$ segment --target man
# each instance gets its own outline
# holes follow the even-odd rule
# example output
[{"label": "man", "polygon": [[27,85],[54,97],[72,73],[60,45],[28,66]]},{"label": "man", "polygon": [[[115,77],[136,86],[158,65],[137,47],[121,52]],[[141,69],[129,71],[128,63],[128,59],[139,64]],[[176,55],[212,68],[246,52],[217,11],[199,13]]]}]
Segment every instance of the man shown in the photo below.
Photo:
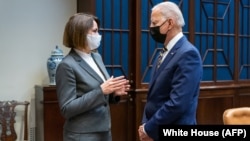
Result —
[{"label": "man", "polygon": [[138,130],[139,136],[141,141],[159,141],[159,133],[158,131],[159,125],[196,125],[196,113],[200,88],[200,83],[203,71],[202,68],[202,61],[198,51],[187,39],[182,32],[182,28],[185,24],[183,16],[179,8],[175,3],[169,2],[162,2],[152,8],[150,31],[152,38],[156,41],[164,44],[164,48],[159,57],[153,66],[152,71],[152,77],[149,86],[148,94],[143,116],[142,123]]}]

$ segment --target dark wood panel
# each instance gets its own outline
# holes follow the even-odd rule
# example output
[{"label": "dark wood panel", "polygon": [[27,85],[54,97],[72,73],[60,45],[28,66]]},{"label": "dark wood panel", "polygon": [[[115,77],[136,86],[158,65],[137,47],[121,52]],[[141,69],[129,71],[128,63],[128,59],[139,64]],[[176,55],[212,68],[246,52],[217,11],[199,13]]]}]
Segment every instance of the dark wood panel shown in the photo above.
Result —
[{"label": "dark wood panel", "polygon": [[145,103],[146,105],[147,90],[137,90],[137,93],[135,94],[136,98],[136,112],[135,116],[136,120],[135,126],[136,124],[135,129],[135,135],[136,133],[135,140],[138,141],[139,141],[138,130],[138,128],[141,124],[143,114]]},{"label": "dark wood panel", "polygon": [[95,13],[95,8],[96,4],[95,0],[77,0],[77,12],[82,12],[91,13]]},{"label": "dark wood panel", "polygon": [[133,109],[131,108],[130,107],[131,102],[134,100],[130,99],[130,96],[124,96],[119,103],[115,104],[110,104],[111,116],[111,120],[112,136],[112,140],[115,141],[128,141],[133,139],[133,135],[132,134],[131,129],[135,129],[132,126],[134,125],[133,116]]},{"label": "dark wood panel", "polygon": [[246,106],[250,107],[250,86],[246,85],[247,86],[243,86],[238,90],[239,96],[238,94],[239,98],[239,106]]},{"label": "dark wood panel", "polygon": [[245,106],[250,107],[250,94],[248,95],[240,95],[239,98],[239,107],[241,107]]},{"label": "dark wood panel", "polygon": [[222,115],[225,109],[232,107],[233,107],[233,96],[231,97],[224,97],[204,98],[200,98],[199,101],[197,112],[197,123],[200,124],[223,124],[222,117]]}]

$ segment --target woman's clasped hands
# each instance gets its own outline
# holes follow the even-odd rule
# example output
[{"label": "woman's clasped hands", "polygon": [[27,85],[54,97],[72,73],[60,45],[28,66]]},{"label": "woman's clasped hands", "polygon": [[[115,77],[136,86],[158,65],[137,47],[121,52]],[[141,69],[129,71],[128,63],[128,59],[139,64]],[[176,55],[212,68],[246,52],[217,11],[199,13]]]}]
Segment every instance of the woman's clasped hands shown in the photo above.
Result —
[{"label": "woman's clasped hands", "polygon": [[113,93],[118,96],[121,95],[126,95],[128,90],[130,89],[130,85],[128,80],[123,76],[115,77],[111,76],[113,77],[111,77],[106,81],[102,84],[101,85],[102,90],[104,94],[109,94]]}]

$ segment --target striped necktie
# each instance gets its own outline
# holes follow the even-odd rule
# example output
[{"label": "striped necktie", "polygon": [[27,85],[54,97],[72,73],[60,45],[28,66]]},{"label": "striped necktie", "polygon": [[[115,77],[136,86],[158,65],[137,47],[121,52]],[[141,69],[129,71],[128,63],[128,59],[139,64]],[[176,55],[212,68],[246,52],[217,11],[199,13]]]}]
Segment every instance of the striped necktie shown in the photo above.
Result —
[{"label": "striped necktie", "polygon": [[157,64],[157,68],[159,68],[160,64],[161,66],[163,54],[169,50],[165,47],[163,48],[162,49],[159,55]]}]

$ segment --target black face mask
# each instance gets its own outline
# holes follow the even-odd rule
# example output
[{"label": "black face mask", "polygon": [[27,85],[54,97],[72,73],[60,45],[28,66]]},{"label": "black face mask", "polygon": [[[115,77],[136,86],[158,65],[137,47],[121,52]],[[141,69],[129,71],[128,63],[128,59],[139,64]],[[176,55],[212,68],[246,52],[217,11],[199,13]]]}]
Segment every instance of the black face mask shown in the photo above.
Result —
[{"label": "black face mask", "polygon": [[160,26],[155,26],[157,27],[150,27],[150,32],[151,36],[155,41],[160,43],[164,43],[166,38],[166,34],[161,34],[160,31]]},{"label": "black face mask", "polygon": [[165,25],[165,23],[167,20],[163,22],[160,26],[150,27],[150,32],[151,36],[155,41],[160,43],[164,43],[166,38],[167,34],[161,34],[160,32],[160,28],[164,23]]}]

